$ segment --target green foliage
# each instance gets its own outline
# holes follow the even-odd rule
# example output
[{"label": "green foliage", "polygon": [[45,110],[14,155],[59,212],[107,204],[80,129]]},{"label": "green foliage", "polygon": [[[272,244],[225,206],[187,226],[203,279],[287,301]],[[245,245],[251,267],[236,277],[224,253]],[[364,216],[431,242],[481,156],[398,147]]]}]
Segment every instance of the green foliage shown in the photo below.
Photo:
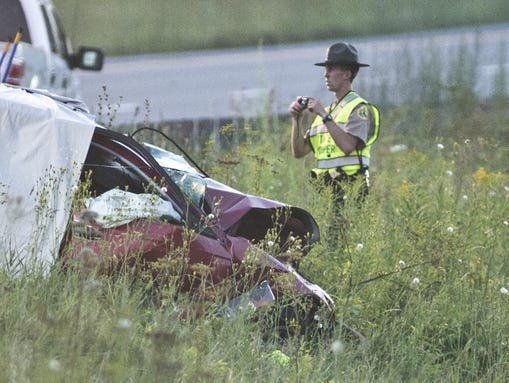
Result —
[{"label": "green foliage", "polygon": [[371,0],[345,1],[322,0],[311,4],[304,0],[283,1],[261,0],[253,2],[239,1],[210,0],[206,1],[150,0],[141,5],[138,1],[131,0],[87,1],[54,0],[65,28],[75,45],[91,45],[103,47],[109,55],[135,54],[182,51],[200,49],[280,44],[290,42],[329,39],[341,36],[361,36],[425,30],[454,26],[479,25],[485,23],[508,22],[509,6],[506,0],[469,0],[446,2],[435,0],[425,1],[407,0],[375,1]]},{"label": "green foliage", "polygon": [[[318,193],[308,178],[309,158],[304,161],[291,158],[288,147],[289,127],[287,123],[269,130],[262,128],[235,132],[246,135],[221,155],[235,159],[224,172],[225,162],[209,169],[212,175],[244,191],[286,201],[312,211],[322,230],[322,240],[301,263],[300,269],[335,297],[339,319],[368,335],[368,343],[360,350],[350,350],[339,358],[328,350],[315,359],[312,363],[329,363],[318,379],[371,380],[382,376],[384,381],[489,381],[506,380],[508,341],[507,335],[509,272],[507,237],[509,233],[509,180],[507,163],[508,143],[505,131],[509,120],[506,108],[497,102],[482,104],[477,101],[468,84],[458,79],[460,86],[448,94],[441,106],[408,104],[385,111],[381,139],[375,146],[371,193],[361,207],[352,199],[347,199],[341,218],[335,214],[326,190]],[[339,226],[347,227],[342,234],[329,229]],[[303,371],[299,371],[301,380],[312,379]],[[484,134],[480,126],[489,127],[489,135]],[[343,357],[352,363],[344,368]]]},{"label": "green foliage", "polygon": [[[507,380],[509,272],[507,238],[509,234],[509,200],[507,168],[507,147],[495,141],[500,137],[470,137],[467,141],[444,137],[436,142],[416,126],[415,146],[403,151],[390,151],[392,143],[408,141],[397,133],[398,124],[385,126],[374,156],[377,164],[372,173],[372,189],[363,206],[348,198],[340,220],[332,212],[329,195],[315,192],[314,186],[307,181],[308,164],[290,157],[289,149],[273,143],[288,142],[289,125],[281,123],[281,130],[245,133],[246,141],[224,155],[232,159],[227,171],[211,170],[243,190],[286,201],[312,211],[322,230],[322,241],[301,261],[300,270],[333,295],[339,320],[368,336],[362,348],[338,332],[327,342],[319,343],[313,350],[296,340],[282,346],[266,339],[266,329],[246,314],[230,319],[211,316],[195,316],[194,303],[184,298],[174,301],[178,280],[173,278],[154,296],[148,279],[138,278],[126,269],[111,278],[56,268],[47,276],[34,272],[14,277],[4,271],[0,272],[0,362],[0,380],[59,381],[242,381],[425,381],[482,382]],[[477,111],[480,119],[507,122],[504,110]],[[342,224],[346,229],[341,236],[326,227]],[[421,112],[432,118],[431,110]]]}]

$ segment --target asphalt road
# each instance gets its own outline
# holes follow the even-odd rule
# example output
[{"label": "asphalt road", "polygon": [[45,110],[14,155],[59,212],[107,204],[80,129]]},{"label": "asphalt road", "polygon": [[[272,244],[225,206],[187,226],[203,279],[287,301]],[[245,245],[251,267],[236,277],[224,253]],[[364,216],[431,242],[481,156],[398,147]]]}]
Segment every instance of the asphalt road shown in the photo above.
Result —
[{"label": "asphalt road", "polygon": [[[107,57],[103,72],[79,72],[82,85],[82,97],[94,113],[99,114],[99,96],[116,107],[116,122],[164,121],[241,116],[248,117],[266,108],[278,113],[285,113],[290,102],[300,95],[319,97],[323,103],[329,103],[333,97],[324,88],[323,69],[312,64],[324,60],[326,47],[341,39],[290,45],[124,57]],[[424,86],[438,76],[442,82],[457,81],[449,69],[458,57],[463,57],[460,81],[472,81],[481,96],[490,96],[497,73],[504,73],[506,80],[506,93],[509,80],[509,23],[475,28],[452,29],[410,34],[379,36],[348,40],[358,48],[361,61],[372,65],[362,70],[354,83],[354,88],[373,102],[380,103],[387,97],[399,101],[411,96],[418,86]]]}]

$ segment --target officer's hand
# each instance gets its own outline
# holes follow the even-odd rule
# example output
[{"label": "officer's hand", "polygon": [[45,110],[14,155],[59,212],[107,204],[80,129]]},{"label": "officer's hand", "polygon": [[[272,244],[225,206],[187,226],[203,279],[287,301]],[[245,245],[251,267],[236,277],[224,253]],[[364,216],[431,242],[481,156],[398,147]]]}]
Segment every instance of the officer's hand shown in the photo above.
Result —
[{"label": "officer's hand", "polygon": [[308,102],[308,109],[313,113],[320,114],[318,115],[323,115],[327,114],[327,113],[322,105],[319,100],[312,98],[310,98]]},{"label": "officer's hand", "polygon": [[293,117],[296,118],[300,117],[302,113],[307,107],[310,98],[300,96],[298,97],[297,97],[295,101],[291,103],[288,110]]}]

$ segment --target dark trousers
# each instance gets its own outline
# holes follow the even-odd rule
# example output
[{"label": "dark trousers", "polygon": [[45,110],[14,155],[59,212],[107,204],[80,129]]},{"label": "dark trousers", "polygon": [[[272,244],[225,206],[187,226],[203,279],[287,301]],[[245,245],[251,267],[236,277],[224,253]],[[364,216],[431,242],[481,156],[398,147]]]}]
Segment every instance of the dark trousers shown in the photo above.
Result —
[{"label": "dark trousers", "polygon": [[369,191],[369,183],[367,169],[363,169],[352,175],[347,175],[346,173],[339,171],[339,175],[333,178],[332,178],[328,172],[318,175],[313,171],[311,171],[311,179],[320,179],[324,186],[332,188],[332,193],[335,204],[340,209],[344,203],[345,195],[346,195],[345,190],[346,186],[353,183],[359,179],[361,183],[357,197],[356,195],[357,202],[362,203]]},{"label": "dark trousers", "polygon": [[339,245],[338,241],[345,243],[347,242],[347,220],[342,211],[344,206],[346,193],[348,186],[355,182],[360,182],[358,194],[355,197],[356,201],[360,206],[369,192],[369,183],[367,171],[363,170],[353,175],[348,175],[344,173],[340,173],[338,177],[332,178],[328,172],[327,173],[318,175],[312,171],[311,176],[315,185],[319,188],[331,188],[331,193],[333,197],[333,202],[334,216],[327,225],[324,231],[325,238],[331,246],[336,247]]}]

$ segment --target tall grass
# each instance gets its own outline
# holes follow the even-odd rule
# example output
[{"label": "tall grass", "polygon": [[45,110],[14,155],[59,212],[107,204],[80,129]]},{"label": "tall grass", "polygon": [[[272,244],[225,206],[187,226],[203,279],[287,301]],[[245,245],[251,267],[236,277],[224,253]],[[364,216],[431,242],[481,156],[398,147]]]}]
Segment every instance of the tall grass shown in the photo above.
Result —
[{"label": "tall grass", "polygon": [[[262,341],[262,328],[243,316],[232,319],[206,317],[194,320],[181,319],[180,312],[188,303],[164,298],[173,296],[171,286],[160,292],[162,299],[155,302],[147,297],[147,282],[136,278],[127,270],[113,277],[86,275],[73,271],[64,272],[57,267],[47,276],[34,272],[13,278],[4,271],[0,272],[0,367],[0,381],[62,382],[67,381],[149,382],[166,381],[199,382],[267,381],[294,382],[299,381],[486,382],[507,381],[509,342],[509,264],[507,239],[509,232],[509,181],[507,177],[507,145],[503,147],[493,138],[470,137],[468,141],[445,137],[437,142],[422,135],[422,143],[404,151],[393,151],[389,149],[396,136],[403,143],[405,138],[391,133],[399,124],[386,124],[374,155],[377,164],[372,173],[373,188],[364,205],[347,202],[343,213],[349,227],[346,234],[334,247],[327,231],[323,230],[323,239],[301,263],[302,272],[330,292],[335,297],[337,317],[367,336],[367,342],[361,346],[346,339],[338,332],[326,343],[320,344],[313,350],[298,342],[282,346]],[[226,172],[211,168],[213,175],[247,191],[290,202],[311,210],[323,229],[332,219],[329,196],[317,194],[306,180],[307,165],[291,157],[287,148],[274,148],[273,142],[285,139],[289,126],[283,123],[280,134],[255,135],[238,147],[238,163]],[[478,118],[498,115],[502,124],[509,121],[505,109],[487,108]],[[398,121],[393,115],[388,121]]]},{"label": "tall grass", "polygon": [[455,26],[474,26],[486,23],[508,22],[509,6],[505,0],[471,0],[444,2],[439,0],[421,1],[413,0],[409,1],[395,0],[379,2],[370,0],[346,1],[321,0],[312,4],[304,0],[285,1],[265,0],[251,1],[191,0],[187,1],[171,0],[150,0],[141,4],[137,1],[113,0],[105,1],[54,0],[57,8],[62,17],[64,27],[75,44],[101,46],[110,55],[136,54],[180,51],[215,48],[251,46],[276,44],[323,39],[332,39],[424,30]]}]

